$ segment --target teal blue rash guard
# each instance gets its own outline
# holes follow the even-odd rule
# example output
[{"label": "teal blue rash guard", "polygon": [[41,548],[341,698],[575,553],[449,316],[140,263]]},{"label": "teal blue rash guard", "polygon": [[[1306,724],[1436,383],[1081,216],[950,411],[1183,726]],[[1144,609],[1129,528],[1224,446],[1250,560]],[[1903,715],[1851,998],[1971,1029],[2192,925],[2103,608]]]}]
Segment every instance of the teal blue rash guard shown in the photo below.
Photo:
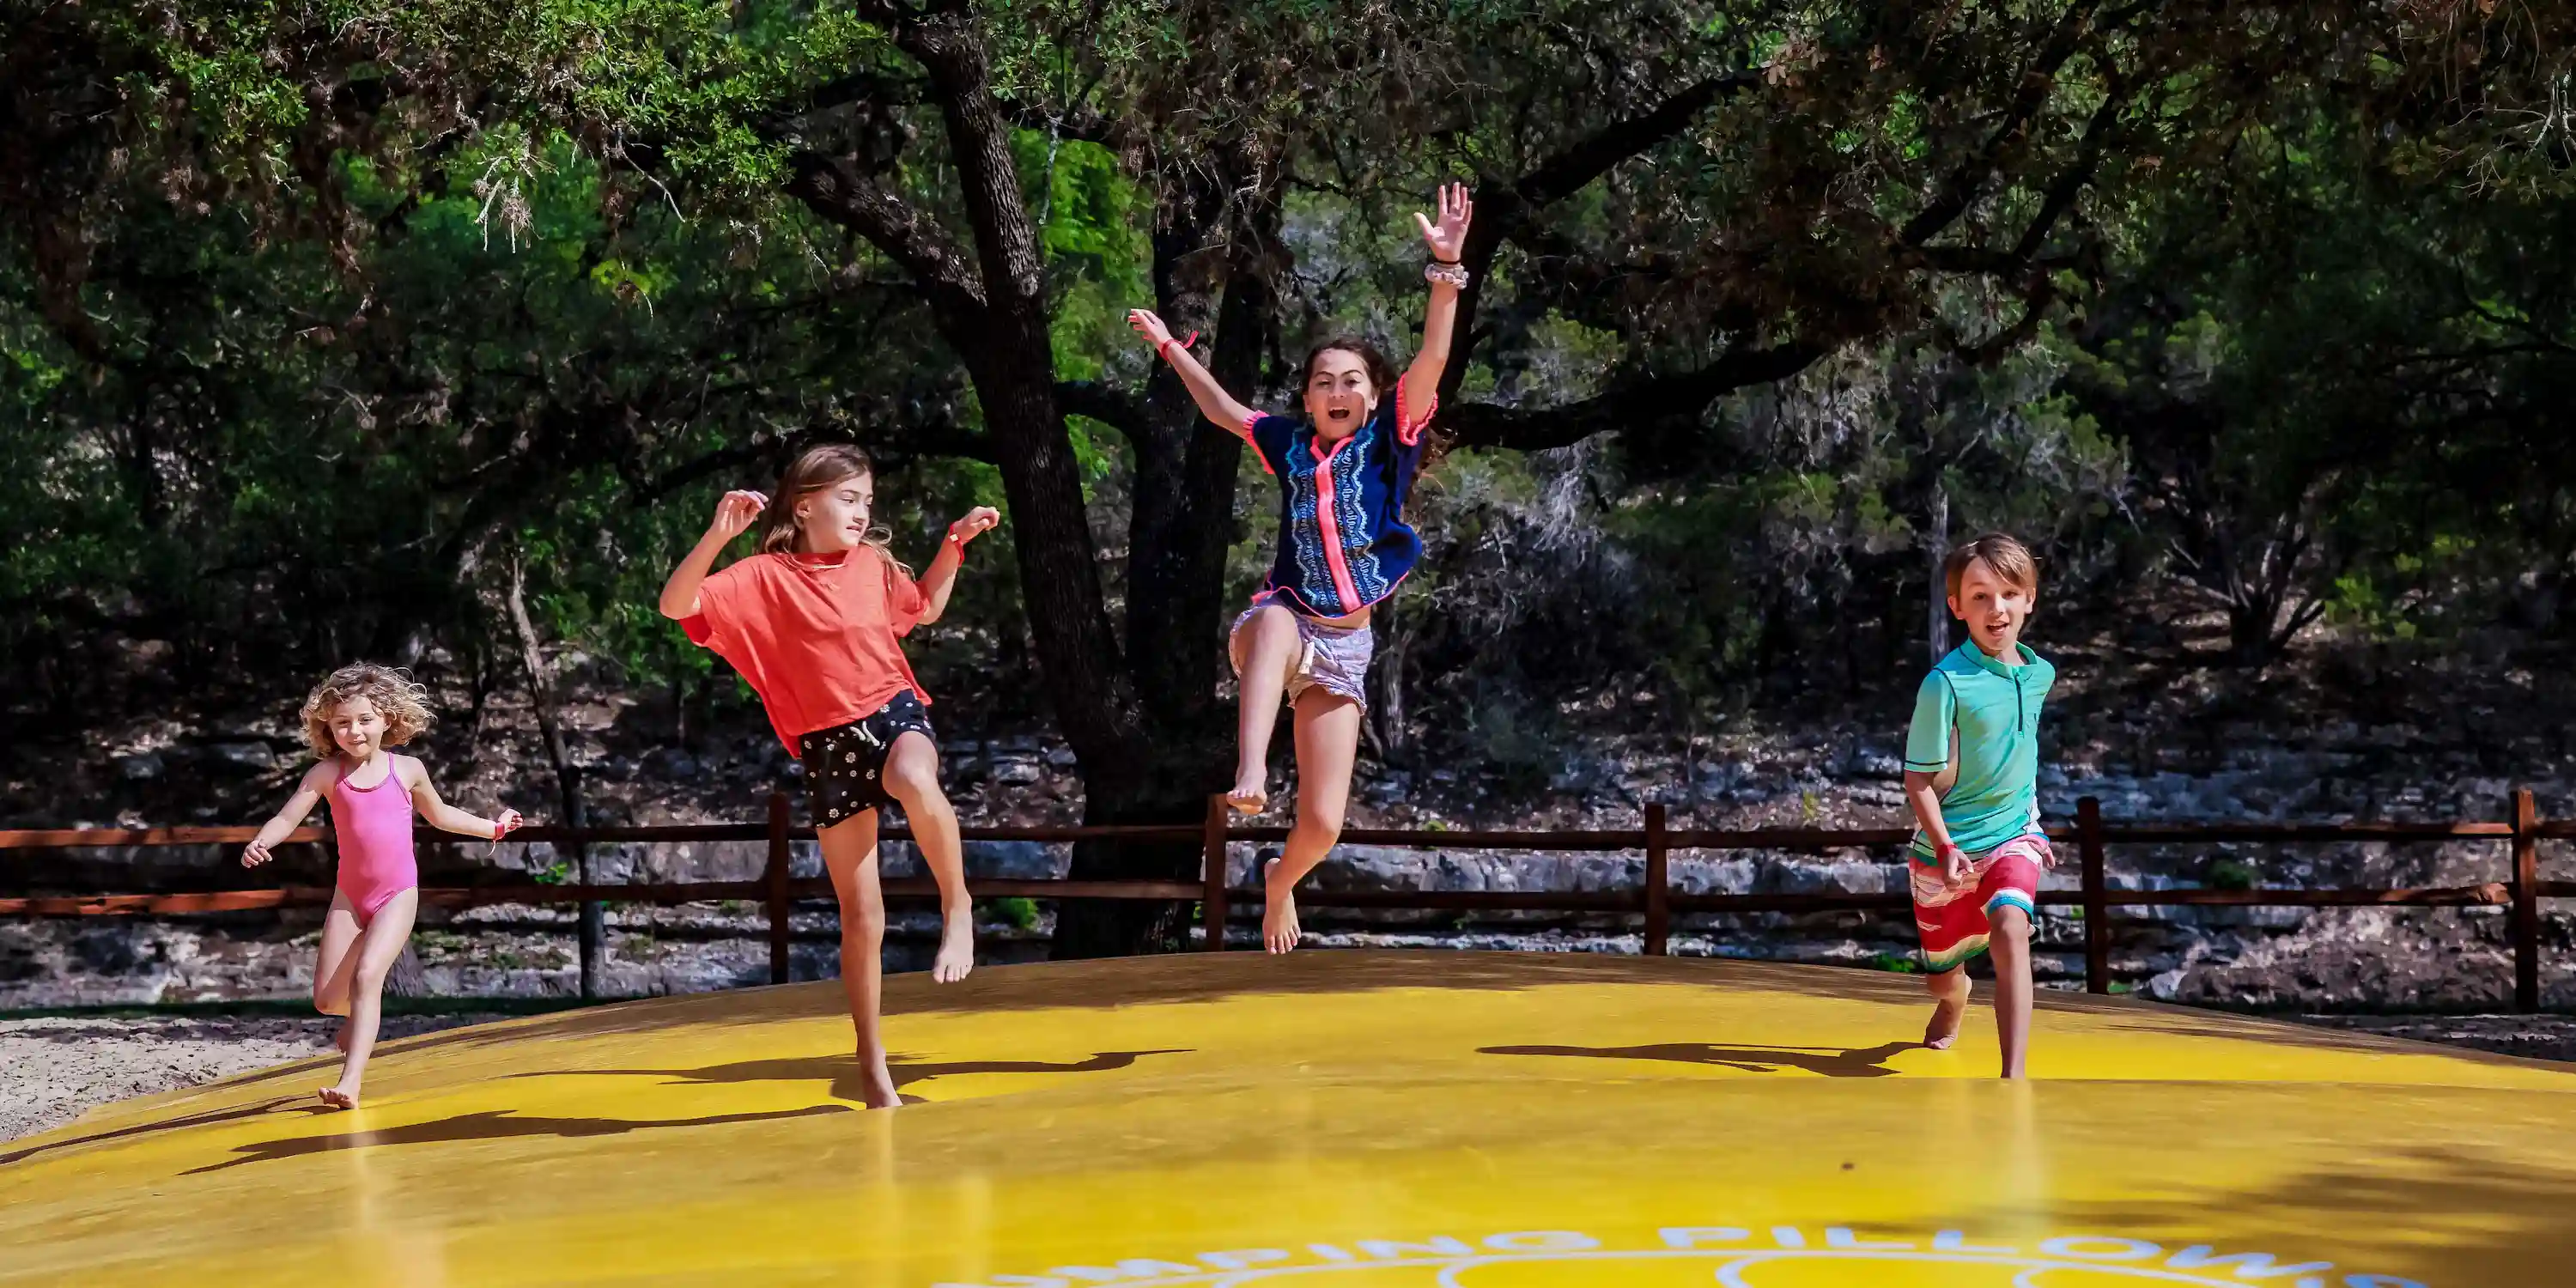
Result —
[{"label": "teal blue rash guard", "polygon": [[[2054,667],[2024,645],[2015,644],[2023,664],[2007,667],[1970,641],[1949,653],[1926,675],[1918,694],[1906,744],[1905,769],[1935,775],[1950,767],[1956,731],[1957,778],[1941,801],[1941,814],[1952,843],[1975,856],[2039,828],[2036,794],[2038,720],[2055,676]],[[1911,848],[1918,861],[1932,862],[1936,857],[1929,839],[1918,829]]]}]

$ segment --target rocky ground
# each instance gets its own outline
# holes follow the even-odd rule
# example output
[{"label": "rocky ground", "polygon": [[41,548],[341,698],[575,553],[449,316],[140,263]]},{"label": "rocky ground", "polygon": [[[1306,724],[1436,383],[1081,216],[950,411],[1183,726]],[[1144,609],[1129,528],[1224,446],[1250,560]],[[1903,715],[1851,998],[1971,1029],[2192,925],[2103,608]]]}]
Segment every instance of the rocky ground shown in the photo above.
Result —
[{"label": "rocky ground", "polygon": [[2522,1016],[2510,1015],[2422,1016],[2308,1015],[2292,1017],[2309,1023],[2391,1037],[2469,1047],[2526,1058],[2576,1062],[2576,1017],[2561,1015]]}]

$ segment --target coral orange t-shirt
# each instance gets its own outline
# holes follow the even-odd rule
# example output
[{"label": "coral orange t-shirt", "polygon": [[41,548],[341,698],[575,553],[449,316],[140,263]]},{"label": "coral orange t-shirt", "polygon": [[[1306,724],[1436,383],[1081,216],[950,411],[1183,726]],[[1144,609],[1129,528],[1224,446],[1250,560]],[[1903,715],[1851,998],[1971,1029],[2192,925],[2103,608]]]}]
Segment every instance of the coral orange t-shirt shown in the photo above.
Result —
[{"label": "coral orange t-shirt", "polygon": [[917,623],[928,603],[925,594],[882,551],[865,545],[830,555],[767,553],[746,558],[706,578],[698,593],[699,613],[680,622],[690,639],[723,656],[759,695],[775,731],[793,756],[801,735],[858,721],[907,688],[928,703],[897,641]]}]

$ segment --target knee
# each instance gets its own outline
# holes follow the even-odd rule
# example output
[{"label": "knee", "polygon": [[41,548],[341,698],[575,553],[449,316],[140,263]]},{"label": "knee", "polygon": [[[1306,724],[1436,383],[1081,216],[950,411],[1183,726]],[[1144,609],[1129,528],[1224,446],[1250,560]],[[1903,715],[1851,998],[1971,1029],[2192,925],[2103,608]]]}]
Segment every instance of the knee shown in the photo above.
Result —
[{"label": "knee", "polygon": [[890,758],[883,773],[887,791],[901,800],[912,801],[939,791],[936,753],[922,752],[918,754],[898,754]]},{"label": "knee", "polygon": [[1301,802],[1295,828],[1329,845],[1337,841],[1344,828],[1345,820],[1345,807],[1338,803],[1326,805],[1309,806]]},{"label": "knee", "polygon": [[1996,938],[2016,946],[2027,944],[2031,934],[2031,925],[2027,914],[2018,906],[2004,905],[1995,909],[1990,918],[1991,934]]},{"label": "knee", "polygon": [[349,1009],[348,998],[344,995],[330,995],[317,988],[313,996],[313,1004],[317,1013],[337,1017],[346,1017]]},{"label": "knee", "polygon": [[862,905],[858,907],[844,907],[840,919],[840,937],[845,946],[855,944],[875,945],[882,942],[885,923],[882,907]]},{"label": "knee", "polygon": [[862,936],[873,938],[882,936],[886,918],[882,895],[872,887],[857,890],[840,900],[839,915],[840,932],[844,940]]}]

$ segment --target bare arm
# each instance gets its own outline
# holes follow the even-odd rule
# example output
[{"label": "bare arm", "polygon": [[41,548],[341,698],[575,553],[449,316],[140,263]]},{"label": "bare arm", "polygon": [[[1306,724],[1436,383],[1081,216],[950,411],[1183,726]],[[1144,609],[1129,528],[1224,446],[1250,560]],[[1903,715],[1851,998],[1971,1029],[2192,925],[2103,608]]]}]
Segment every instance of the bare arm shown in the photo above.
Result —
[{"label": "bare arm", "polygon": [[699,614],[698,593],[715,560],[735,537],[739,536],[764,509],[768,500],[759,493],[739,490],[725,493],[706,532],[665,582],[657,604],[662,615],[673,620],[683,620]]},{"label": "bare arm", "polygon": [[254,867],[271,860],[273,846],[284,841],[307,817],[339,770],[327,760],[309,769],[287,801],[262,827],[255,837],[245,848],[241,861],[245,867]]},{"label": "bare arm", "polygon": [[999,512],[991,507],[977,507],[952,524],[938,554],[918,582],[926,598],[926,605],[915,625],[933,624],[943,616],[958,573],[962,566],[964,549],[975,537],[999,524]]},{"label": "bare arm", "polygon": [[1935,773],[1907,770],[1904,774],[1904,794],[1920,828],[1942,862],[1946,878],[1954,881],[1965,875],[1966,865],[1965,856],[1950,840],[1941,811],[1939,795],[1934,785],[1937,777]]},{"label": "bare arm", "polygon": [[[1466,271],[1457,267],[1452,275],[1432,279],[1421,344],[1403,382],[1404,400],[1399,410],[1404,425],[1418,426],[1432,413],[1453,341],[1458,302]],[[1435,265],[1458,265],[1473,208],[1464,184],[1442,186],[1438,194],[1438,223],[1417,212],[1415,218]]]},{"label": "bare arm", "polygon": [[1231,396],[1182,344],[1173,342],[1168,328],[1152,311],[1139,309],[1130,312],[1131,326],[1155,346],[1159,354],[1169,361],[1202,412],[1210,421],[1240,436],[1245,436],[1247,423],[1258,413]]},{"label": "bare arm", "polygon": [[497,840],[521,825],[523,821],[517,810],[504,808],[496,819],[486,819],[445,803],[436,790],[425,769],[417,760],[404,756],[396,761],[396,769],[406,775],[408,794],[418,815],[432,826],[446,832]]}]

